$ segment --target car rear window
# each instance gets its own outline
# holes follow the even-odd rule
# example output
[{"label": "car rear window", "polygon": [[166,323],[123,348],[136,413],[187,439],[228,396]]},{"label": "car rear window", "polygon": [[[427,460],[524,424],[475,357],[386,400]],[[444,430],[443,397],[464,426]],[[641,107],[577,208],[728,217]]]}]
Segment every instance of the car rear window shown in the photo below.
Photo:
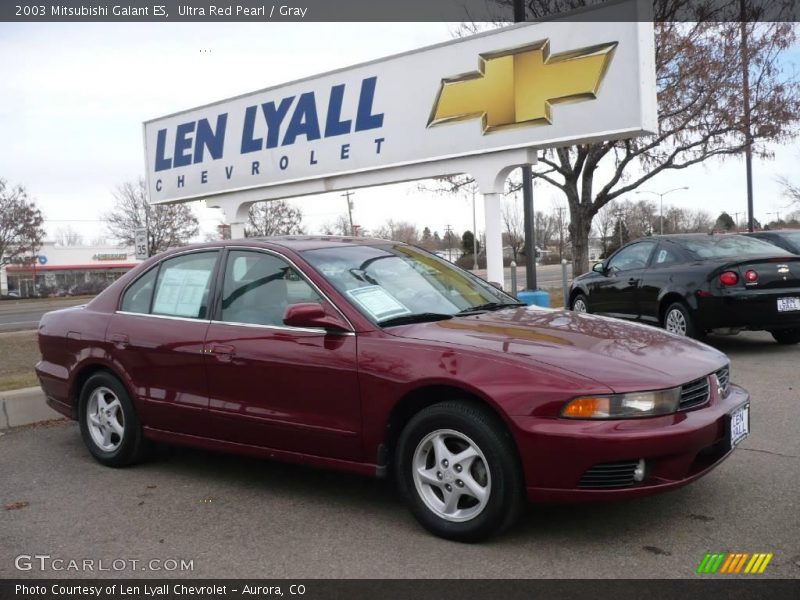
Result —
[{"label": "car rear window", "polygon": [[772,255],[777,256],[788,256],[790,253],[767,242],[755,238],[736,235],[718,235],[714,236],[700,237],[689,239],[684,239],[679,242],[696,257],[701,259]]}]

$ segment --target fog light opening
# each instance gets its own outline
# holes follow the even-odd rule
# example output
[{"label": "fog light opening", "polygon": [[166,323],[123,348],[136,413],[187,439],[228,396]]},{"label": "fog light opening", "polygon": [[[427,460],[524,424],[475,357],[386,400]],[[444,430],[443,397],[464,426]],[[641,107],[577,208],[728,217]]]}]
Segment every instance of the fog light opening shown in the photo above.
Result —
[{"label": "fog light opening", "polygon": [[644,459],[640,459],[637,464],[635,468],[633,473],[633,477],[634,481],[638,482],[642,482],[644,480],[646,472],[646,464]]}]

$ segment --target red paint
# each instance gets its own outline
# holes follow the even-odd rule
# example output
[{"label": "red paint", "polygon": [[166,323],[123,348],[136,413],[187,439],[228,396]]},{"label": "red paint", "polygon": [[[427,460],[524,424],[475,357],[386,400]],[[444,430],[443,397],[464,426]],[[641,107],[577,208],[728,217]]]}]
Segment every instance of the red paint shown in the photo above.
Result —
[{"label": "red paint", "polygon": [[[36,369],[51,406],[72,418],[80,381],[89,369],[104,368],[116,374],[129,390],[149,438],[366,473],[378,473],[399,431],[392,415],[444,398],[469,398],[484,403],[502,419],[516,443],[531,500],[603,499],[648,494],[682,485],[702,475],[726,456],[727,451],[709,454],[723,440],[728,412],[748,399],[745,391],[733,386],[724,400],[713,393],[710,402],[701,408],[660,417],[633,420],[585,421],[558,418],[563,405],[574,396],[650,390],[677,386],[715,372],[729,362],[725,355],[704,344],[670,335],[658,329],[602,317],[527,307],[427,323],[381,329],[368,320],[303,260],[298,250],[349,241],[307,239],[217,243],[196,246],[246,246],[272,249],[294,262],[332,301],[323,315],[302,308],[295,311],[296,319],[335,319],[351,331],[320,332],[141,316],[116,313],[123,289],[148,267],[170,254],[159,255],[128,273],[84,307],[51,312],[43,317],[39,332],[43,357]],[[577,489],[577,483],[585,469],[599,463],[643,458],[648,461],[650,476],[630,489],[603,491]]]}]

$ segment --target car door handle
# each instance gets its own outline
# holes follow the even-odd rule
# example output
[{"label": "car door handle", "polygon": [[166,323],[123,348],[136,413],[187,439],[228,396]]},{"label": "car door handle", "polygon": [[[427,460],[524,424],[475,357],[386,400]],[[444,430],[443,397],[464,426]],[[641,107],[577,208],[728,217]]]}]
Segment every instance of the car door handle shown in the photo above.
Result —
[{"label": "car door handle", "polygon": [[230,362],[233,358],[235,354],[235,349],[233,345],[217,344],[212,344],[208,347],[207,352],[214,355],[220,362]]},{"label": "car door handle", "polygon": [[128,347],[130,342],[128,334],[116,333],[110,335],[110,341],[116,348],[120,349],[124,349]]}]

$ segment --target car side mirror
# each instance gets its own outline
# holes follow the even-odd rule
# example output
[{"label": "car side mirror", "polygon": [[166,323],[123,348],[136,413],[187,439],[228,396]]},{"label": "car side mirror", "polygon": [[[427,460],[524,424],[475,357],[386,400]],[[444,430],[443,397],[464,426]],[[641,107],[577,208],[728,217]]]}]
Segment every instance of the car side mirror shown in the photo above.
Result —
[{"label": "car side mirror", "polygon": [[498,289],[499,290],[503,291],[503,287],[499,282],[493,281],[488,283],[492,286]]},{"label": "car side mirror", "polygon": [[606,274],[606,268],[604,264],[605,263],[600,262],[593,264],[592,271],[602,274]]},{"label": "car side mirror", "polygon": [[292,327],[313,328],[321,328],[333,331],[349,331],[349,327],[345,321],[337,314],[328,310],[321,303],[298,303],[287,307],[283,320],[284,324]]}]

